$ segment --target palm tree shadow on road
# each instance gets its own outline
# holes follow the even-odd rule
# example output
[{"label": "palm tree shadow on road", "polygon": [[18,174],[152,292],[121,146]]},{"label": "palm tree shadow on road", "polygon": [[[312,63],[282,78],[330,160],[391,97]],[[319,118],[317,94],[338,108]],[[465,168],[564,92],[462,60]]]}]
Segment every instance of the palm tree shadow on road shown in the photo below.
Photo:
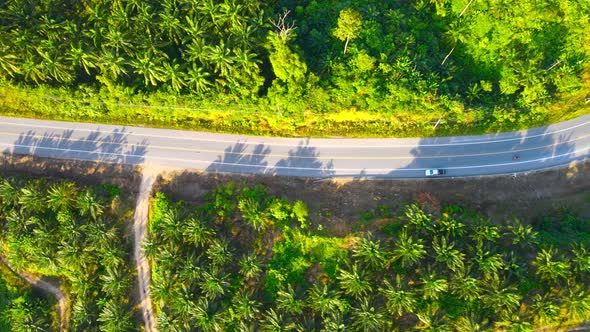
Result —
[{"label": "palm tree shadow on road", "polygon": [[250,150],[247,143],[238,142],[225,148],[223,155],[219,155],[215,161],[206,168],[206,172],[217,173],[243,173],[273,175],[291,176],[322,177],[333,176],[334,170],[332,161],[322,161],[316,148],[309,145],[309,140],[301,141],[297,147],[288,151],[285,155],[278,153],[275,155],[271,154],[271,148],[263,144],[257,144]]},{"label": "palm tree shadow on road", "polygon": [[247,152],[248,144],[238,142],[233,145],[231,145],[224,149],[224,154],[218,156],[216,160],[208,166],[205,170],[212,173],[247,173],[264,174],[269,171],[268,163],[264,160],[271,151],[270,147],[260,144],[256,145],[251,152]]},{"label": "palm tree shadow on road", "polygon": [[309,145],[309,140],[301,141],[296,148],[289,151],[287,157],[280,160],[276,163],[273,169],[275,175],[297,176],[318,177],[329,177],[335,174],[334,166],[332,160],[326,161],[322,161],[320,158],[320,154],[317,150],[317,148]]},{"label": "palm tree shadow on road", "polygon": [[4,154],[21,155],[30,155],[40,157],[83,160],[93,161],[98,163],[125,164],[131,164],[138,165],[143,163],[149,145],[147,139],[137,144],[129,144],[127,137],[128,133],[123,129],[116,129],[106,135],[97,130],[92,132],[85,136],[79,137],[74,136],[75,130],[66,130],[62,132],[46,132],[42,134],[38,134],[34,131],[29,131],[21,134],[15,142],[4,150]]},{"label": "palm tree shadow on road", "polygon": [[535,128],[520,132],[493,134],[482,137],[455,137],[429,138],[421,139],[417,147],[413,148],[410,152],[414,158],[407,165],[402,168],[391,171],[389,175],[405,177],[425,177],[425,169],[443,169],[447,171],[446,176],[470,176],[515,173],[551,167],[565,164],[576,158],[580,133],[572,132],[562,133],[546,128]]}]

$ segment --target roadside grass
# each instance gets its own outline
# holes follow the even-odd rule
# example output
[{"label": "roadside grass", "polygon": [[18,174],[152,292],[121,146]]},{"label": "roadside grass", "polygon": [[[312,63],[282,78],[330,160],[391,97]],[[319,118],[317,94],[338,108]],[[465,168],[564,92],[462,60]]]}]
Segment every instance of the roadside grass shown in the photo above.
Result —
[{"label": "roadside grass", "polygon": [[100,91],[83,85],[75,90],[45,86],[35,88],[15,86],[0,81],[0,115],[42,119],[156,127],[249,135],[295,137],[424,137],[458,135],[470,135],[518,130],[570,119],[590,112],[590,103],[584,103],[584,96],[590,92],[590,88],[564,101],[528,112],[502,109],[465,109],[461,103],[447,100],[422,101],[396,106],[383,104],[373,108],[379,111],[367,111],[354,108],[339,109],[337,105],[330,105],[331,112],[317,112],[299,105],[287,110],[270,106],[266,100],[262,99],[249,104],[219,96],[213,101],[203,101],[191,96],[181,96],[159,92],[148,94],[134,94],[122,88],[112,87]]}]

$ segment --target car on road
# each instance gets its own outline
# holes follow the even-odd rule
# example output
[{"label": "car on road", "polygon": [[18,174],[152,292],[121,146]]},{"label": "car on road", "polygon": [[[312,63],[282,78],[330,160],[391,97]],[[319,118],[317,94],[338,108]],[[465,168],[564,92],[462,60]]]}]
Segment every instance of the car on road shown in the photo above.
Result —
[{"label": "car on road", "polygon": [[425,171],[425,175],[428,177],[432,177],[445,175],[446,174],[446,170],[444,169],[426,169]]}]

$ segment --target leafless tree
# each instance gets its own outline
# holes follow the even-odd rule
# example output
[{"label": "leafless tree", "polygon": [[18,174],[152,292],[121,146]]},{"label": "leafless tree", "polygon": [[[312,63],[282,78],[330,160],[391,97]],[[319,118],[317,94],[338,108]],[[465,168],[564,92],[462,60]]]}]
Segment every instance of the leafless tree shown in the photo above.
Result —
[{"label": "leafless tree", "polygon": [[290,10],[285,10],[276,20],[270,21],[275,28],[275,34],[279,37],[283,39],[287,39],[296,28],[295,25],[295,21],[288,22],[286,19],[290,12]]}]

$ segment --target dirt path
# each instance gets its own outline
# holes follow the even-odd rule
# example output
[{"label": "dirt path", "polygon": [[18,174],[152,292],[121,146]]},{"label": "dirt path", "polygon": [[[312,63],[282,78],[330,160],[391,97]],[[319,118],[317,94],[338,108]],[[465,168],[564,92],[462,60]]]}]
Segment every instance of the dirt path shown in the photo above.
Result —
[{"label": "dirt path", "polygon": [[19,273],[12,268],[3,257],[0,257],[0,261],[11,271],[23,279],[33,287],[40,290],[44,293],[48,294],[52,296],[56,299],[57,303],[57,310],[58,316],[60,320],[60,331],[67,331],[68,325],[69,317],[66,317],[67,311],[68,306],[69,308],[68,300],[64,293],[63,293],[59,287],[49,282],[43,280],[36,276],[23,272]]},{"label": "dirt path", "polygon": [[147,232],[149,205],[149,199],[152,188],[158,173],[157,169],[146,166],[143,171],[143,173],[135,210],[133,230],[134,230],[134,256],[138,277],[140,308],[144,322],[145,327],[145,331],[149,332],[156,331],[156,329],[149,289],[151,273],[150,267],[141,245],[146,238]]}]

